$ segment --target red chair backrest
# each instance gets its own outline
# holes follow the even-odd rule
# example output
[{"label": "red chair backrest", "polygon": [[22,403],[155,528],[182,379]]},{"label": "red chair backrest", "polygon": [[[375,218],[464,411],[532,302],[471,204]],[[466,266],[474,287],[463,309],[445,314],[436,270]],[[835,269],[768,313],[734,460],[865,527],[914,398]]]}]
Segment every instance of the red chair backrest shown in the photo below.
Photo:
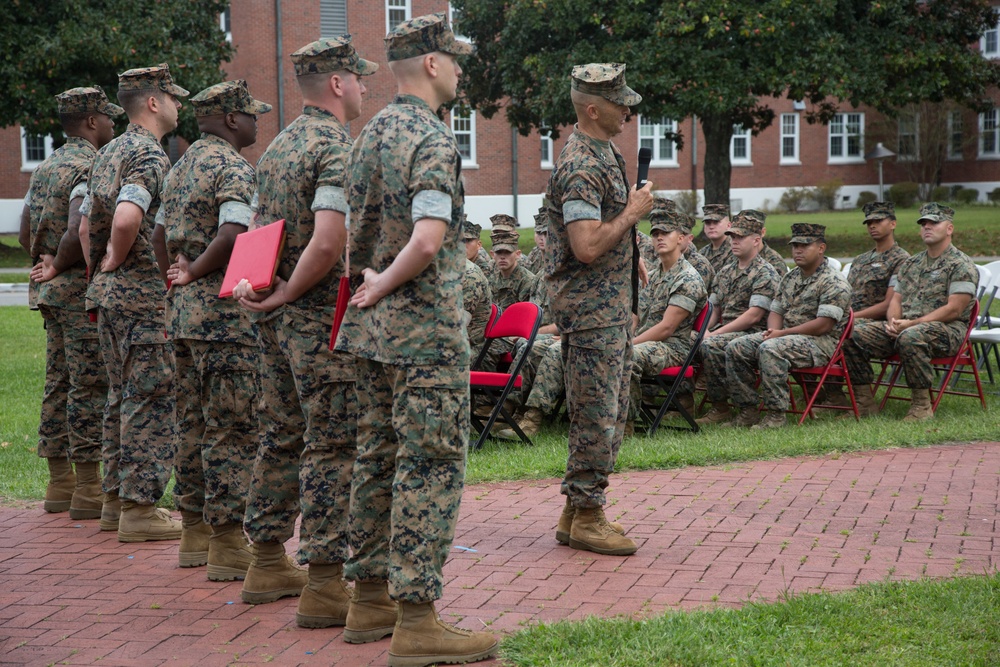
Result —
[{"label": "red chair backrest", "polygon": [[491,330],[497,319],[499,314],[502,312],[498,305],[494,303],[491,303],[491,313],[485,327],[484,335],[488,335]]},{"label": "red chair backrest", "polygon": [[973,299],[969,322],[965,336],[966,341],[971,335],[971,333],[978,323],[978,318],[980,310],[980,306],[979,301]]},{"label": "red chair backrest", "polygon": [[710,304],[706,301],[705,305],[700,312],[693,325],[693,330],[696,332],[700,331],[705,323],[706,319],[709,317],[710,309]]},{"label": "red chair backrest", "polygon": [[499,318],[487,333],[487,338],[516,337],[529,339],[537,328],[537,323],[541,314],[541,309],[536,304],[529,302],[517,302],[505,308]]}]

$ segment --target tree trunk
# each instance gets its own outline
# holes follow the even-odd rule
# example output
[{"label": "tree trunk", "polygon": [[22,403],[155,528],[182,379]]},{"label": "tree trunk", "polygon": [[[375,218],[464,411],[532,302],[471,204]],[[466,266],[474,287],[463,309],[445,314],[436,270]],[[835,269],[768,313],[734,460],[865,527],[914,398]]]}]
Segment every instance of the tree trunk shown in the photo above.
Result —
[{"label": "tree trunk", "polygon": [[700,116],[705,141],[704,180],[705,204],[724,204],[728,206],[730,202],[730,179],[731,175],[730,146],[733,130],[732,120],[727,117],[718,115]]}]

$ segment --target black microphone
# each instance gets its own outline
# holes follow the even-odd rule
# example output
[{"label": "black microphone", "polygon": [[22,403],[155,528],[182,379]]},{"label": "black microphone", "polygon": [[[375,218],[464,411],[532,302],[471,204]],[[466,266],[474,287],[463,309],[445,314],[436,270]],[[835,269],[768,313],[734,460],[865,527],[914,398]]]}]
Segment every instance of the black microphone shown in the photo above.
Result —
[{"label": "black microphone", "polygon": [[648,175],[649,167],[652,157],[652,152],[650,148],[644,147],[639,149],[638,158],[638,171],[637,176],[636,189],[641,189],[645,185]]}]

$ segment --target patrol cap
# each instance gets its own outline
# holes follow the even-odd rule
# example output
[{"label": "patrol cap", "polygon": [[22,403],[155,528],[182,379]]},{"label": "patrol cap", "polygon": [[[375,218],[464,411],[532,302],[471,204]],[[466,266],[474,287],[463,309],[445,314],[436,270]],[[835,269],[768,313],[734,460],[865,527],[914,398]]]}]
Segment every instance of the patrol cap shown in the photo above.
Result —
[{"label": "patrol cap", "polygon": [[504,227],[512,229],[519,226],[517,219],[507,214],[495,214],[489,218],[493,227],[493,228]]},{"label": "patrol cap", "polygon": [[170,73],[168,64],[162,63],[156,66],[143,68],[130,69],[119,75],[119,92],[134,90],[159,90],[170,94],[176,97],[187,97],[190,92],[173,83]]},{"label": "patrol cap", "polygon": [[731,227],[725,231],[725,235],[736,235],[742,237],[746,237],[753,234],[762,234],[764,227],[764,220],[757,217],[749,216],[738,216],[733,222]]},{"label": "patrol cap", "polygon": [[195,116],[200,117],[219,115],[234,112],[240,112],[252,115],[263,114],[272,110],[271,105],[254,99],[250,94],[245,80],[239,79],[216,84],[201,91],[190,100],[194,108]]},{"label": "patrol cap", "polygon": [[880,221],[884,219],[895,219],[894,202],[888,202],[872,201],[864,205],[863,210],[865,217],[863,223]]},{"label": "patrol cap", "polygon": [[635,106],[641,102],[643,97],[627,86],[625,79],[626,63],[593,63],[574,66],[571,75],[571,89],[587,94],[598,96],[620,105],[629,106]]},{"label": "patrol cap", "polygon": [[511,252],[518,250],[519,233],[515,228],[502,226],[500,227],[495,227],[491,233],[492,248],[494,252],[498,250],[505,250]]},{"label": "patrol cap", "polygon": [[752,225],[755,223],[759,225],[760,229],[764,227],[767,215],[762,211],[754,209],[744,209],[730,219],[732,228],[747,228],[747,224]]},{"label": "patrol cap", "polygon": [[542,206],[534,216],[535,226],[535,233],[547,233],[548,229],[548,218],[546,206]]},{"label": "patrol cap", "polygon": [[795,223],[791,225],[792,237],[788,244],[810,244],[818,241],[825,242],[825,232],[826,228],[824,225],[809,223]]},{"label": "patrol cap", "polygon": [[685,215],[676,209],[675,201],[654,195],[653,206],[649,216],[651,224],[651,231],[658,230],[666,232],[670,232],[677,231],[683,233],[689,233],[690,229]]},{"label": "patrol cap", "polygon": [[710,222],[719,221],[725,218],[728,218],[730,214],[729,206],[724,204],[706,204],[703,208],[703,222]]},{"label": "patrol cap", "polygon": [[380,67],[377,63],[363,59],[357,53],[352,43],[351,35],[342,35],[337,37],[316,40],[300,48],[290,55],[297,76],[325,73],[347,70],[361,76],[374,74]]},{"label": "patrol cap", "polygon": [[481,237],[482,226],[474,223],[473,223],[466,218],[463,222],[462,241],[479,240]]},{"label": "patrol cap", "polygon": [[403,60],[435,52],[442,52],[454,55],[467,55],[473,53],[473,46],[469,43],[457,40],[449,25],[444,12],[439,12],[410,19],[401,23],[386,35],[385,40],[386,55],[389,62]]},{"label": "patrol cap", "polygon": [[921,206],[919,213],[919,217],[917,221],[918,225],[923,220],[930,220],[936,222],[952,222],[954,217],[955,211],[951,208],[934,202],[930,202]]},{"label": "patrol cap", "polygon": [[92,87],[79,87],[68,90],[56,95],[59,114],[85,113],[92,112],[103,114],[113,118],[125,112],[123,108],[110,102],[101,87],[94,86]]}]

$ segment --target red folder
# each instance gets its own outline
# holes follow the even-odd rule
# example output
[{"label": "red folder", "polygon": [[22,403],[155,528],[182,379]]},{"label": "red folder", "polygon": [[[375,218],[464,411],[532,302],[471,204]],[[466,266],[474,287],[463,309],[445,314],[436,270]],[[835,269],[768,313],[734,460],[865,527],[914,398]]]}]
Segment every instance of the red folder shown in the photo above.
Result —
[{"label": "red folder", "polygon": [[273,284],[285,238],[283,219],[238,235],[235,241],[219,295],[220,299],[232,296],[234,287],[243,279],[247,279],[255,291],[268,290]]},{"label": "red folder", "polygon": [[335,343],[340,327],[348,306],[349,299],[351,295],[349,279],[345,275],[339,279],[338,296],[335,311],[334,320],[331,331],[329,346],[330,351],[334,349]]}]

